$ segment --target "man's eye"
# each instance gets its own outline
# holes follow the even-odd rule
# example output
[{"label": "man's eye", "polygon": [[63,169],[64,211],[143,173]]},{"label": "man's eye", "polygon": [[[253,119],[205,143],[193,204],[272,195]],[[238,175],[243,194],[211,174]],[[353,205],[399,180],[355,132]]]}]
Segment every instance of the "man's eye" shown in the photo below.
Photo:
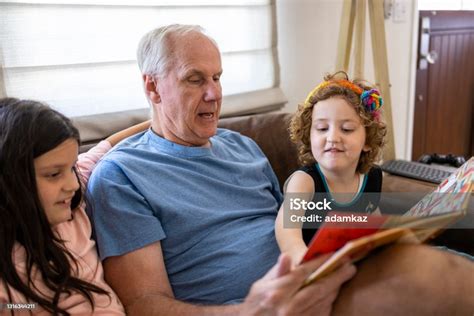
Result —
[{"label": "man's eye", "polygon": [[200,78],[192,77],[188,79],[188,83],[189,82],[193,84],[198,84],[202,82],[202,79]]},{"label": "man's eye", "polygon": [[220,81],[220,76],[217,76],[213,77],[213,80],[216,81]]}]

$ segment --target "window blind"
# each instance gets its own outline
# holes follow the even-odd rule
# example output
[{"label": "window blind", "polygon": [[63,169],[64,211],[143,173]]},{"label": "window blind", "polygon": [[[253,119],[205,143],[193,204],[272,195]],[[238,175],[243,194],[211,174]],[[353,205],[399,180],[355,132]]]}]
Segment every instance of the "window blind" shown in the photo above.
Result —
[{"label": "window blind", "polygon": [[84,115],[89,120],[94,116],[121,112],[143,110],[144,116],[148,111],[148,105],[143,92],[141,78],[136,61],[136,48],[140,39],[147,31],[160,26],[174,23],[202,25],[217,42],[221,51],[224,72],[222,79],[224,98],[222,110],[223,116],[254,112],[282,106],[286,100],[279,87],[274,0],[136,0],[121,0],[49,1],[43,0],[21,1],[17,0],[7,1],[0,0],[0,61],[4,71],[0,78],[0,93],[9,96],[44,101],[63,113],[80,121]]}]

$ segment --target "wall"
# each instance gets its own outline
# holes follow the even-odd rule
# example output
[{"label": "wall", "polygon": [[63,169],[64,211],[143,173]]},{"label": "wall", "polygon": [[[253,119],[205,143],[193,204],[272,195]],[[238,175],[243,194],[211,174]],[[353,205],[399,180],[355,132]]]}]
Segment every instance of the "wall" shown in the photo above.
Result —
[{"label": "wall", "polygon": [[[307,93],[321,80],[325,73],[333,71],[335,66],[337,43],[343,0],[276,0],[279,60],[281,69],[281,86],[289,101],[284,111],[291,112],[295,111],[297,104],[305,99]],[[385,21],[386,34],[390,77],[393,115],[395,135],[395,146],[397,158],[409,159],[411,152],[412,125],[414,104],[413,98],[416,50],[416,37],[412,30],[418,27],[414,23],[417,14],[416,1],[405,1],[406,13],[404,22],[395,22],[391,19]],[[369,30],[366,31],[366,53],[365,62],[367,80],[374,82],[373,67],[371,52]],[[367,19],[367,28],[369,23]]]}]

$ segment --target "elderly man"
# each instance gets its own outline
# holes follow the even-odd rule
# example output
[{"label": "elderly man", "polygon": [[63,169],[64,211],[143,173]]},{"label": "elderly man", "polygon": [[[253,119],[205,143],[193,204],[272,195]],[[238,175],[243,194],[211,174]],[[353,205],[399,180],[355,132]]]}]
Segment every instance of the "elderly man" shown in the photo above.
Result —
[{"label": "elderly man", "polygon": [[[289,258],[283,254],[278,261],[279,252],[273,230],[277,210],[282,201],[277,180],[266,158],[252,140],[232,131],[217,129],[222,97],[220,79],[222,72],[220,53],[215,42],[195,26],[172,25],[151,31],[141,40],[138,51],[138,61],[143,77],[145,92],[152,109],[152,126],[150,130],[130,138],[119,146],[103,159],[89,181],[89,188],[94,198],[91,204],[100,255],[104,263],[106,279],[121,299],[129,314],[143,315],[204,314],[329,314],[342,284],[354,275],[355,267],[348,263],[328,277],[302,290],[299,289],[305,277],[320,264],[323,258],[292,270]],[[359,287],[371,272],[364,274],[343,292],[336,307],[344,314],[343,307],[350,307]],[[368,299],[369,293],[385,293],[380,283],[374,282],[370,291],[360,291],[360,299]],[[400,249],[400,253],[410,255],[414,250]]]}]

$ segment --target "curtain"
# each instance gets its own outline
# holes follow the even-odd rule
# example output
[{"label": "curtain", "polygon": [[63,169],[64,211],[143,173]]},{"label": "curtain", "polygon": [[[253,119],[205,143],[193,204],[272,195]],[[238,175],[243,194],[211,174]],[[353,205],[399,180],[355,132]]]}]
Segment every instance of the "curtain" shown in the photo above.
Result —
[{"label": "curtain", "polygon": [[[136,47],[142,35],[154,28],[171,23],[200,24],[217,42],[222,54],[223,70],[222,83],[224,96],[222,116],[254,113],[282,107],[286,100],[279,87],[275,11],[274,0],[108,0],[88,0],[82,1],[62,0],[0,1],[0,63],[3,69],[0,73],[0,95],[38,100],[43,101],[70,117],[80,125],[99,132],[83,138],[100,137],[130,124],[127,114],[139,121],[148,115],[149,107],[143,92],[141,78],[136,61]],[[102,126],[104,117],[114,123],[110,131]]]}]

